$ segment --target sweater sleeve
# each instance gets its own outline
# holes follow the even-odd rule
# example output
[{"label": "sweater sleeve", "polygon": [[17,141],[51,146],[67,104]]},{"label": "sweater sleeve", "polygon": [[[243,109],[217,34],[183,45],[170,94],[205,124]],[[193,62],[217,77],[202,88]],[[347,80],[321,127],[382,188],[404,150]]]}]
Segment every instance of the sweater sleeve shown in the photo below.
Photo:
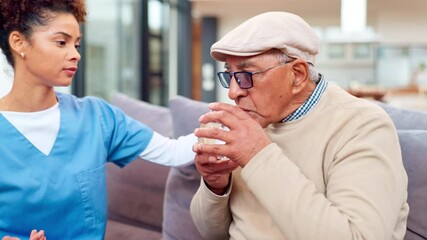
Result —
[{"label": "sweater sleeve", "polygon": [[392,124],[387,121],[371,116],[345,133],[341,141],[341,146],[327,166],[323,168],[324,174],[325,193],[316,190],[315,184],[302,173],[296,164],[291,161],[276,144],[271,144],[256,155],[242,171],[242,178],[261,204],[270,214],[282,233],[285,239],[327,239],[331,240],[352,239],[396,239],[392,236],[394,227],[398,221],[402,203],[406,204],[406,194],[407,178],[403,168],[399,144],[396,132]]},{"label": "sweater sleeve", "polygon": [[229,208],[229,198],[232,184],[230,184],[230,188],[225,195],[220,196],[215,194],[209,190],[202,177],[200,186],[198,190],[194,196],[191,202],[190,209],[191,215],[196,227],[202,236],[207,240],[213,240],[217,239],[219,240],[228,239],[229,235],[228,231],[231,220],[231,214]]}]

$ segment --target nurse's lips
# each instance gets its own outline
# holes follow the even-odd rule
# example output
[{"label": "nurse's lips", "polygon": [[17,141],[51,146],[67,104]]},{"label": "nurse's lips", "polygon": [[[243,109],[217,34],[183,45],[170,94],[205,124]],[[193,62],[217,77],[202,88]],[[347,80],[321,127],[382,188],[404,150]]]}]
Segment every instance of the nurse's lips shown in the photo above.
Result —
[{"label": "nurse's lips", "polygon": [[77,70],[77,67],[68,67],[70,68],[65,68],[64,70],[68,76],[74,76]]}]

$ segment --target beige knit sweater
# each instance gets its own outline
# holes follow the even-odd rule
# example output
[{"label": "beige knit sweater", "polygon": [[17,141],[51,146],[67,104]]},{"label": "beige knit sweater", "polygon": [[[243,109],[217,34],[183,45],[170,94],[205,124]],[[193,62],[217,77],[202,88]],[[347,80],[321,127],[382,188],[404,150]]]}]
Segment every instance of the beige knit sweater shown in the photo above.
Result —
[{"label": "beige knit sweater", "polygon": [[191,214],[198,229],[206,239],[301,240],[348,240],[353,239],[380,240],[403,239],[406,229],[406,222],[409,209],[407,202],[407,176],[403,166],[397,133],[391,120],[381,108],[371,102],[354,97],[330,82],[318,104],[304,117],[293,122],[273,124],[266,128],[266,132],[274,143],[268,146],[260,152],[243,168],[236,169],[232,175],[232,184],[228,194],[221,196],[216,195],[207,188],[203,181],[191,204]]}]

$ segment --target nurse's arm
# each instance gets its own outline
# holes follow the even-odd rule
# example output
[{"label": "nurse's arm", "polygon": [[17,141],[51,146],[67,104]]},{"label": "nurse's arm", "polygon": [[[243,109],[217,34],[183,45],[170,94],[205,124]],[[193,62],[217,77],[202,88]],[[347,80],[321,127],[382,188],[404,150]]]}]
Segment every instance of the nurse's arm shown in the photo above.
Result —
[{"label": "nurse's arm", "polygon": [[150,161],[156,163],[169,166],[177,166],[188,165],[194,162],[195,153],[193,152],[192,147],[197,141],[197,137],[193,133],[183,136],[182,136],[177,139],[173,139],[163,136],[158,133],[154,132],[152,138],[147,146],[144,150],[139,156],[139,158]]}]

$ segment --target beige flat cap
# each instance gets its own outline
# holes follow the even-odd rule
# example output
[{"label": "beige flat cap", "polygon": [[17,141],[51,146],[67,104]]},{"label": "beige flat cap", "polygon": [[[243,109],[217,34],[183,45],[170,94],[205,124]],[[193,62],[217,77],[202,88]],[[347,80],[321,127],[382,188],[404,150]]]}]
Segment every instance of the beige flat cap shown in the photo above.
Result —
[{"label": "beige flat cap", "polygon": [[294,14],[286,12],[267,12],[251,18],[247,20],[232,30],[211,46],[211,56],[218,61],[225,61],[226,55],[239,56],[254,56],[274,48],[279,49],[289,56],[298,58],[302,58],[314,64],[315,57],[318,52],[319,46],[319,38],[313,29],[300,17]]}]

